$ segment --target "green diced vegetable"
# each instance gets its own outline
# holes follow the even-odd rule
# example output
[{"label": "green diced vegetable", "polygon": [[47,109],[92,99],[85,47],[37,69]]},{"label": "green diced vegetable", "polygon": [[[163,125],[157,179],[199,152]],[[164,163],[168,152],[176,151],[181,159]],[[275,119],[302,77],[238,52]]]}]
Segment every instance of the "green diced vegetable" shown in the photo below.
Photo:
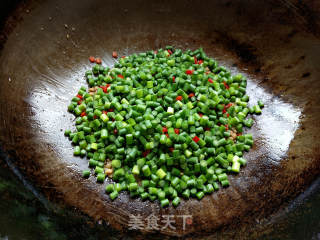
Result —
[{"label": "green diced vegetable", "polygon": [[[243,133],[255,123],[250,114],[261,114],[264,104],[260,99],[255,106],[249,106],[249,97],[246,93],[247,79],[241,74],[232,75],[230,71],[217,63],[214,59],[207,57],[202,49],[182,51],[171,46],[155,51],[130,55],[120,59],[111,69],[96,63],[85,75],[90,89],[82,86],[66,109],[75,116],[75,131],[67,130],[63,133],[74,145],[74,156],[87,157],[90,168],[94,168],[97,182],[104,183],[106,175],[115,182],[106,185],[105,190],[112,200],[116,199],[121,191],[130,191],[130,196],[152,201],[158,199],[162,207],[168,207],[171,200],[174,207],[180,205],[180,196],[187,200],[191,197],[201,200],[205,194],[211,194],[219,189],[219,186],[226,187],[230,185],[227,174],[238,173],[247,163],[244,154],[255,144],[252,135]],[[84,178],[90,177],[90,170],[85,170],[81,173]]]}]

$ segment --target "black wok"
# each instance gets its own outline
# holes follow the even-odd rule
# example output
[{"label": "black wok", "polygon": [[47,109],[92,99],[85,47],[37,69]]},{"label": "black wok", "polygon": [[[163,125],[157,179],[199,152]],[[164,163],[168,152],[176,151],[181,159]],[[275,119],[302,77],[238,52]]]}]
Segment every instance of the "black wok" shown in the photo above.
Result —
[{"label": "black wok", "polygon": [[[165,215],[174,215],[176,229],[165,228],[157,231],[142,229],[138,234],[153,234],[157,236],[177,236],[246,238],[256,223],[281,209],[288,202],[306,189],[319,173],[320,153],[319,149],[320,117],[319,105],[320,83],[320,56],[319,21],[320,5],[312,1],[208,1],[146,1],[58,0],[54,1],[29,1],[21,3],[7,20],[2,32],[2,41],[0,57],[0,147],[9,157],[12,164],[48,199],[59,206],[71,207],[83,216],[87,216],[94,222],[105,223],[109,228],[127,234],[129,215],[141,215],[143,219],[152,214],[160,219]],[[261,116],[255,117],[256,123],[250,131],[256,140],[254,147],[246,156],[248,164],[240,174],[231,177],[231,186],[201,200],[182,201],[178,208],[161,209],[157,203],[143,202],[138,199],[131,199],[125,192],[113,203],[104,192],[104,185],[96,184],[93,177],[87,180],[81,179],[81,171],[86,168],[87,161],[73,156],[71,143],[63,136],[63,129],[72,128],[74,119],[66,110],[70,100],[80,86],[86,84],[82,73],[90,67],[88,60],[89,55],[101,57],[105,65],[112,66],[115,61],[111,56],[112,51],[118,51],[120,56],[171,45],[184,49],[203,47],[207,54],[233,70],[244,74],[249,80],[248,91],[252,102],[262,98],[266,106]],[[192,222],[184,230],[180,215],[192,215]]]}]

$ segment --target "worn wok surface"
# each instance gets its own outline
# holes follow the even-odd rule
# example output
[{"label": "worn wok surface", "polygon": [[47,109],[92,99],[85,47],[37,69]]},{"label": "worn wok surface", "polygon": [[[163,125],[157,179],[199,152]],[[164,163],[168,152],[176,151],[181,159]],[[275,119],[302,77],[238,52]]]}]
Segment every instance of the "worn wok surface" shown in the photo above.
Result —
[{"label": "worn wok surface", "polygon": [[[49,200],[59,206],[70,208],[95,222],[104,222],[107,229],[114,229],[127,234],[129,215],[141,215],[143,219],[153,214],[160,219],[165,215],[174,215],[176,229],[167,228],[156,231],[144,228],[138,234],[154,234],[158,236],[206,236],[219,237],[228,232],[230,238],[244,238],[253,225],[281,209],[286,203],[303,191],[319,174],[320,153],[319,149],[320,117],[319,105],[320,83],[320,72],[319,5],[313,1],[231,1],[141,1],[64,0],[48,1],[30,1],[19,5],[8,20],[2,32],[0,56],[0,147],[10,158],[11,163]],[[266,105],[261,116],[255,116],[256,122],[250,131],[256,140],[253,149],[245,155],[248,165],[237,175],[231,177],[231,186],[206,197],[201,201],[194,200],[184,201],[176,208],[161,209],[158,203],[143,202],[138,199],[130,199],[127,193],[122,193],[113,203],[104,192],[104,185],[96,184],[93,176],[86,180],[81,178],[81,171],[87,167],[87,160],[74,157],[71,144],[63,135],[63,130],[74,126],[74,117],[66,111],[67,105],[80,86],[85,84],[83,72],[91,67],[88,60],[89,55],[101,57],[105,65],[112,66],[115,61],[111,56],[112,51],[118,51],[120,56],[162,47],[172,45],[184,49],[203,47],[207,54],[233,70],[244,74],[249,79],[248,90],[252,103],[261,98]],[[184,230],[182,219],[179,215],[192,215],[192,222]],[[241,228],[242,234],[234,235]]]}]

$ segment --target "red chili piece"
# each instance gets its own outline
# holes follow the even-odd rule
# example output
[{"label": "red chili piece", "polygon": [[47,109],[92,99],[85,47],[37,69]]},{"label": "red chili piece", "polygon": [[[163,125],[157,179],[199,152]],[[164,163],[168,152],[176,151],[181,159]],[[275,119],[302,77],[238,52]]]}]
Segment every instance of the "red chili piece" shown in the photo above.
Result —
[{"label": "red chili piece", "polygon": [[198,64],[200,65],[205,61],[202,60],[198,60]]},{"label": "red chili piece", "polygon": [[103,110],[102,112],[103,114],[107,114],[107,111]]},{"label": "red chili piece", "polygon": [[125,58],[127,56],[123,56],[120,58]]},{"label": "red chili piece", "polygon": [[194,64],[198,64],[198,61],[196,57],[194,55]]},{"label": "red chili piece", "polygon": [[168,137],[169,139],[169,134],[167,132],[166,135],[165,133],[166,137]]},{"label": "red chili piece", "polygon": [[202,113],[198,113],[198,114],[201,118],[203,115]]},{"label": "red chili piece", "polygon": [[[227,109],[232,106],[232,103],[228,103],[230,104],[225,105],[223,111],[221,112],[226,113]],[[228,116],[229,118],[229,114],[227,114]]]},{"label": "red chili piece", "polygon": [[114,109],[110,109],[107,111],[112,112],[114,111]]},{"label": "red chili piece", "polygon": [[227,115],[228,118],[230,116],[228,112]]},{"label": "red chili piece", "polygon": [[106,86],[108,89],[111,85],[112,84],[107,84]]},{"label": "red chili piece", "polygon": [[168,149],[171,150],[169,151],[173,152],[174,148],[172,147]]},{"label": "red chili piece", "polygon": [[77,94],[76,97],[77,97],[81,100],[84,99],[82,98],[84,97],[79,94]]},{"label": "red chili piece", "polygon": [[100,88],[104,91],[102,92],[107,93],[107,87],[105,86],[100,86]]},{"label": "red chili piece", "polygon": [[86,112],[82,112],[80,115],[81,117],[86,116]]},{"label": "red chili piece", "polygon": [[113,134],[115,134],[119,133],[118,132],[117,128],[116,130],[115,128],[113,132],[115,133]]},{"label": "red chili piece", "polygon": [[102,62],[101,58],[96,58],[95,62],[98,64],[101,64]]},{"label": "red chili piece", "polygon": [[190,98],[196,95],[193,93],[191,93],[187,96]]},{"label": "red chili piece", "polygon": [[82,102],[82,100],[79,100],[77,104],[80,105]]},{"label": "red chili piece", "polygon": [[232,106],[232,103],[230,103],[226,105],[225,108],[227,109]]},{"label": "red chili piece", "polygon": [[188,69],[188,71],[187,69],[185,73],[188,75],[192,75],[193,74],[193,70]]},{"label": "red chili piece", "polygon": [[163,133],[167,133],[168,131],[169,130],[165,127],[162,128]]},{"label": "red chili piece", "polygon": [[169,49],[167,50],[170,55],[172,54],[172,51]]},{"label": "red chili piece", "polygon": [[206,131],[210,131],[210,128],[209,127],[205,127],[204,130]]},{"label": "red chili piece", "polygon": [[208,82],[213,83],[213,80],[210,78],[209,77]]},{"label": "red chili piece", "polygon": [[229,88],[228,84],[224,81],[223,83],[226,89],[230,89]]},{"label": "red chili piece", "polygon": [[175,82],[175,76],[172,77],[173,82]]},{"label": "red chili piece", "polygon": [[193,141],[197,143],[200,139],[198,138],[200,137],[195,136],[193,139]]},{"label": "red chili piece", "polygon": [[180,133],[179,129],[175,128],[174,131],[177,135],[178,134]]},{"label": "red chili piece", "polygon": [[93,63],[95,62],[95,57],[91,56],[90,55],[89,60],[92,64]]},{"label": "red chili piece", "polygon": [[176,99],[177,101],[181,101],[183,99],[182,96],[177,96]]},{"label": "red chili piece", "polygon": [[114,58],[118,58],[118,53],[115,51],[113,51],[112,56]]},{"label": "red chili piece", "polygon": [[125,77],[123,75],[119,74],[118,77],[123,79]]},{"label": "red chili piece", "polygon": [[99,118],[95,115],[92,117],[95,119]]},{"label": "red chili piece", "polygon": [[225,126],[226,127],[226,131],[228,131],[229,127],[227,123]]},{"label": "red chili piece", "polygon": [[150,152],[150,150],[147,150],[142,153],[143,157],[146,157]]}]

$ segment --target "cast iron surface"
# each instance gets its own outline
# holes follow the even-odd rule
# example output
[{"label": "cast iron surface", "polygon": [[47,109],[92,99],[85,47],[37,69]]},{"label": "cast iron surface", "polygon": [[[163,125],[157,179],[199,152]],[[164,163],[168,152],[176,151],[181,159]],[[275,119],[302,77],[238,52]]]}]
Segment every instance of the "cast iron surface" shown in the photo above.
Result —
[{"label": "cast iron surface", "polygon": [[[254,1],[160,1],[60,1],[32,1],[20,7],[9,20],[4,31],[4,44],[0,54],[0,138],[1,146],[13,160],[13,164],[51,201],[61,206],[73,207],[79,212],[97,221],[102,221],[114,229],[127,232],[129,215],[141,215],[144,219],[152,213],[160,219],[163,215],[174,215],[176,221],[175,230],[168,228],[162,229],[154,233],[177,236],[206,236],[220,237],[222,232],[234,238],[233,226],[238,225],[238,237],[245,237],[251,225],[274,213],[306,188],[319,173],[319,118],[320,70],[318,65],[320,58],[320,45],[317,15],[305,5],[287,1],[267,1],[263,3]],[[250,131],[256,140],[254,148],[245,156],[248,160],[248,165],[239,175],[231,177],[231,186],[199,201],[195,200],[183,201],[178,208],[161,209],[157,203],[142,202],[138,199],[131,199],[124,193],[113,203],[104,193],[104,185],[96,184],[93,177],[87,180],[81,179],[81,170],[86,168],[87,160],[73,157],[71,144],[63,135],[63,130],[72,127],[74,119],[66,110],[68,103],[79,87],[86,84],[82,74],[90,67],[88,55],[101,56],[105,65],[113,66],[114,61],[111,56],[112,51],[117,50],[120,56],[162,47],[168,44],[185,49],[195,49],[202,46],[207,54],[233,70],[243,73],[249,79],[248,90],[252,102],[262,98],[267,103],[262,115],[255,117],[256,123]],[[178,215],[192,215],[192,223],[186,229],[182,229],[182,222]],[[320,7],[310,2],[314,12]],[[154,232],[142,229],[143,234]]]},{"label": "cast iron surface", "polygon": [[[16,170],[12,164],[9,168],[3,160],[7,157],[0,154],[0,240],[35,240],[39,239],[62,240],[66,239],[71,240],[75,240],[84,239],[88,240],[105,239],[119,239],[119,234],[115,232],[106,231],[105,226],[97,224],[93,225],[88,218],[81,217],[73,211],[62,209],[52,209],[44,199],[36,193],[34,188]],[[275,215],[271,217],[267,223],[259,224],[259,230],[255,229],[259,234],[258,239],[255,233],[251,234],[250,239],[286,240],[319,239],[320,233],[319,234],[320,224],[319,220],[320,212],[320,183],[318,178],[308,190],[299,196],[286,207]],[[133,239],[130,236],[122,239]]]}]

